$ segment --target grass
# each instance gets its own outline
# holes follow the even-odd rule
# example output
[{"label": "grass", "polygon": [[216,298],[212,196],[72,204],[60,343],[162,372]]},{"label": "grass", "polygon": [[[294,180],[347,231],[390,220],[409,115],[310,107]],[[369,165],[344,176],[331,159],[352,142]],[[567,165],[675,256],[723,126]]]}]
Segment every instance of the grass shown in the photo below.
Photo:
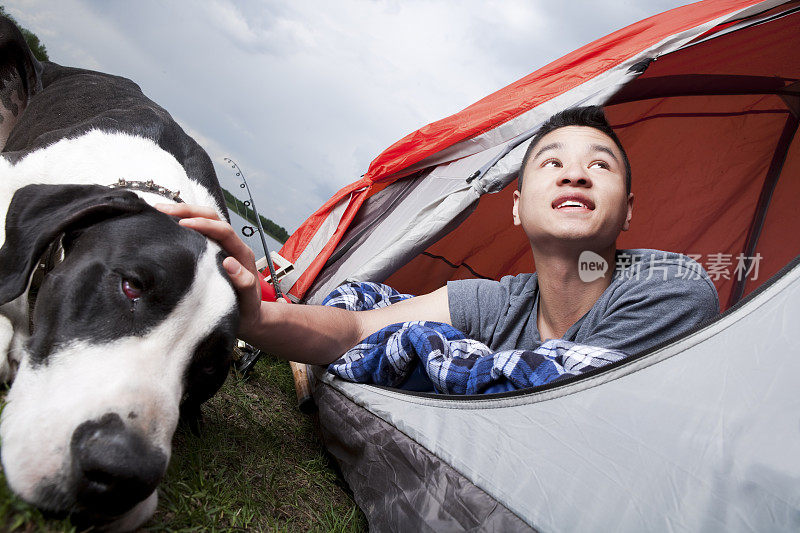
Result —
[{"label": "grass", "polygon": [[[301,414],[297,409],[292,377],[287,363],[263,356],[246,381],[233,373],[220,392],[203,406],[204,422],[202,435],[194,435],[186,428],[180,426],[174,438],[173,454],[166,477],[159,488],[159,506],[153,518],[143,526],[143,531],[306,531],[361,532],[367,529],[365,519],[334,470],[321,444],[312,418]],[[0,530],[26,533],[35,531],[70,532],[76,531],[68,521],[47,520],[36,510],[11,494],[3,478],[0,482]]]}]

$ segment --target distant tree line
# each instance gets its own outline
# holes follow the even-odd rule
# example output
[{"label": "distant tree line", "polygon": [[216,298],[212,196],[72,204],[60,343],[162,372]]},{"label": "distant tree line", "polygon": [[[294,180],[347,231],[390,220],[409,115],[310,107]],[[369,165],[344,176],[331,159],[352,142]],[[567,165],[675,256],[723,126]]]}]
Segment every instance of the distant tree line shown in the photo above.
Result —
[{"label": "distant tree line", "polygon": [[49,61],[49,59],[45,45],[41,43],[38,37],[33,33],[20,25],[13,16],[9,15],[6,11],[4,6],[0,5],[0,14],[7,17],[19,27],[27,43],[37,60],[42,61]]},{"label": "distant tree line", "polygon": [[[256,226],[254,211],[249,207],[245,206],[243,201],[240,200],[227,190],[223,188],[223,193],[228,207],[240,216],[255,226]],[[259,214],[262,226],[267,234],[274,239],[284,244],[289,237],[289,234],[285,228]]]}]

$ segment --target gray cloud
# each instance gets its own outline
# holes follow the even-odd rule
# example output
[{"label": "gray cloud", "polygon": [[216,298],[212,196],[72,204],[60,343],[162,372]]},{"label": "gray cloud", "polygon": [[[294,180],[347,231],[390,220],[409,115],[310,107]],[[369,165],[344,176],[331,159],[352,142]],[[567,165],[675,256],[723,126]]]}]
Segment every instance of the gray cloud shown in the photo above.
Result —
[{"label": "gray cloud", "polygon": [[433,1],[343,0],[336,2],[313,0],[300,2],[211,0],[207,2],[134,2],[14,0],[4,2],[10,13],[42,38],[55,62],[125,75],[140,84],[145,93],[165,108],[209,151],[223,185],[238,192],[238,182],[221,158],[233,157],[246,172],[261,212],[292,231],[337,190],[365,172],[371,160],[396,140],[428,123],[451,114],[578,47],[650,15],[687,3],[679,0],[650,0],[607,2],[548,0]]}]

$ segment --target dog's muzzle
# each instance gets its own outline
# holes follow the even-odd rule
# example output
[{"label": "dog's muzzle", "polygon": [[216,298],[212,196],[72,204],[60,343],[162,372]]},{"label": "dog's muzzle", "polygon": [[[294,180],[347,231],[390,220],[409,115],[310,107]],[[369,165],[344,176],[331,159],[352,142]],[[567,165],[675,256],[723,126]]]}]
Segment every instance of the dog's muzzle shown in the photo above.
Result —
[{"label": "dog's muzzle", "polygon": [[114,413],[108,413],[98,420],[85,422],[78,426],[73,433],[71,441],[72,469],[76,482],[78,507],[88,513],[109,516],[121,515],[152,494],[166,471],[167,457],[162,451],[152,446],[137,432],[126,427],[120,417]]}]

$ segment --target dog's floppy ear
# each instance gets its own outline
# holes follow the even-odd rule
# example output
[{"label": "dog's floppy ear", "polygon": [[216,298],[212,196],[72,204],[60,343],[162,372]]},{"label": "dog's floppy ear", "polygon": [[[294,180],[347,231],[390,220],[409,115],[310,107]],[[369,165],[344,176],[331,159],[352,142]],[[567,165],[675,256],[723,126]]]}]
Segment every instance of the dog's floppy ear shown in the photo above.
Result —
[{"label": "dog's floppy ear", "polygon": [[42,89],[41,75],[43,66],[38,62],[29,48],[20,30],[6,17],[0,16],[0,150],[4,147],[11,132],[31,97]]},{"label": "dog's floppy ear", "polygon": [[29,185],[16,191],[12,199],[6,218],[6,238],[0,250],[0,305],[8,302],[19,296],[26,288],[32,271],[49,244],[61,233],[89,226],[102,220],[123,214],[142,212],[148,205],[135,194],[129,191],[115,190],[96,185]]}]

